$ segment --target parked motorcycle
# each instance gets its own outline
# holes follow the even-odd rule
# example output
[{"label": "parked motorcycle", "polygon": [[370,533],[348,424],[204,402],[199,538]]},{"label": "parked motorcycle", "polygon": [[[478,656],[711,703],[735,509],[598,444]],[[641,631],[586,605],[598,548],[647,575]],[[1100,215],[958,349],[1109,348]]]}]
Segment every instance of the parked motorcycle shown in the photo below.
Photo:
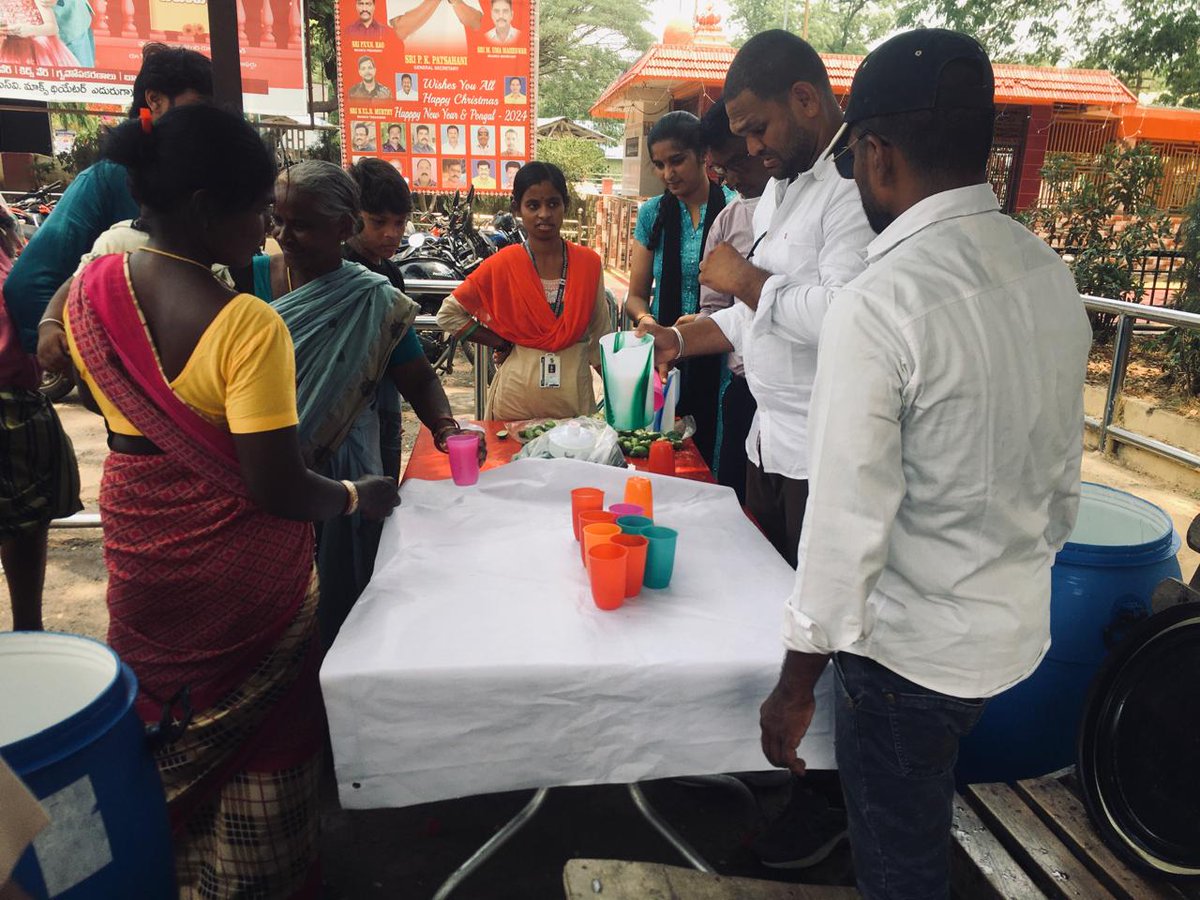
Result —
[{"label": "parked motorcycle", "polygon": [[[472,216],[474,188],[470,188],[464,198],[457,191],[447,209],[443,198],[425,224],[429,231],[420,231],[409,236],[393,260],[401,270],[406,282],[428,279],[461,281],[497,250],[496,245],[482,235],[474,226]],[[427,357],[440,374],[452,374],[458,341],[438,331],[421,331],[419,337]],[[449,290],[420,290],[410,286],[407,294],[419,304],[422,315],[436,315]],[[474,345],[462,347],[465,356],[474,365],[476,357]]]},{"label": "parked motorcycle", "polygon": [[51,212],[56,204],[63,186],[62,181],[56,181],[14,199],[7,204],[10,212],[20,225],[24,238],[28,240]]}]

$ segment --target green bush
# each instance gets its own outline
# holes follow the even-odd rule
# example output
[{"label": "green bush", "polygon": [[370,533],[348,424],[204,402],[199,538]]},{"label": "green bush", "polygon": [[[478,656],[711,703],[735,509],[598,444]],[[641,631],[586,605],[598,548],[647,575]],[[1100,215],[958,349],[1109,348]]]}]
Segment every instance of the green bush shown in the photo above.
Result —
[{"label": "green bush", "polygon": [[[1174,297],[1174,307],[1184,311],[1200,314],[1200,190],[1186,212],[1178,234],[1177,249],[1183,256],[1181,275],[1184,287]],[[1169,378],[1191,397],[1200,396],[1200,332],[1179,327],[1169,330],[1162,338],[1172,364]]]},{"label": "green bush", "polygon": [[[1050,198],[1048,205],[1036,207],[1020,215],[1019,219],[1063,252],[1081,293],[1139,303],[1146,293],[1137,271],[1146,254],[1163,249],[1172,232],[1169,216],[1154,201],[1163,175],[1162,161],[1150,145],[1123,146],[1111,143],[1098,155],[1093,171],[1081,170],[1076,158],[1063,154],[1050,154],[1041,172]],[[1091,320],[1098,338],[1110,337],[1115,320],[1113,316],[1092,313]]]}]

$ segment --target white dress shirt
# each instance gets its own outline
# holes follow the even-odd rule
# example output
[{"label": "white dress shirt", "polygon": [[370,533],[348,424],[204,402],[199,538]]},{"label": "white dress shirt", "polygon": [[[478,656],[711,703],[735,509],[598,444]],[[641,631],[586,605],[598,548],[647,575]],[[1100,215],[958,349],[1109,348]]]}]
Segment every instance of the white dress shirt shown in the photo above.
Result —
[{"label": "white dress shirt", "polygon": [[740,302],[711,316],[743,359],[748,386],[758,405],[746,442],[747,458],[765,472],[800,480],[809,477],[807,422],[821,324],[833,294],[865,268],[864,250],[874,236],[863,211],[855,182],[841,177],[826,151],[815,165],[792,181],[771,179],[753,216],[755,234],[761,238],[751,261],[760,268],[776,274],[766,280],[756,312]]},{"label": "white dress shirt", "polygon": [[[466,28],[458,17],[450,3],[439,3],[427,20],[404,40],[405,50],[409,53],[422,53],[448,55],[466,55],[468,46]],[[421,5],[421,0],[387,0],[386,8],[389,25],[395,18],[413,11]],[[477,12],[481,11],[479,0],[461,0],[465,5]]]},{"label": "white dress shirt", "polygon": [[932,195],[904,212],[869,245],[867,270],[839,293],[824,323],[810,425],[813,468],[794,591],[786,607],[785,642],[791,649],[812,653],[845,651],[869,657],[930,690],[965,698],[992,696],[1031,673],[1049,646],[1050,567],[1070,533],[1077,512],[1082,448],[1082,388],[1092,333],[1071,274],[1053,250],[1000,211],[990,185],[976,185]]},{"label": "white dress shirt", "polygon": [[[756,236],[753,220],[760,198],[747,198],[739,196],[725,206],[713,221],[704,249],[704,256],[721,242],[729,242],[743,257],[750,251]],[[698,316],[709,317],[715,312],[733,306],[734,298],[730,295],[720,293],[702,284],[700,288]],[[727,364],[732,373],[738,376],[744,376],[744,367],[740,356],[735,351],[727,354]]]}]

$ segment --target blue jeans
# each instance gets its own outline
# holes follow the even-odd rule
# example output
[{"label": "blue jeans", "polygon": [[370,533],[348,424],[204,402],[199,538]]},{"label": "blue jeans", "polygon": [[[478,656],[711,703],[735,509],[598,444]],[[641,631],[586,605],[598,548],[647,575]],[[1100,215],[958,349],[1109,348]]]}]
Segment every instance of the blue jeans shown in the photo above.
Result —
[{"label": "blue jeans", "polygon": [[848,815],[849,832],[858,888],[865,900],[942,900],[950,896],[950,846],[955,764],[960,740],[975,725],[983,711],[986,700],[956,698],[923,688],[872,660],[848,653],[837,653],[834,658],[836,673],[836,754]]}]

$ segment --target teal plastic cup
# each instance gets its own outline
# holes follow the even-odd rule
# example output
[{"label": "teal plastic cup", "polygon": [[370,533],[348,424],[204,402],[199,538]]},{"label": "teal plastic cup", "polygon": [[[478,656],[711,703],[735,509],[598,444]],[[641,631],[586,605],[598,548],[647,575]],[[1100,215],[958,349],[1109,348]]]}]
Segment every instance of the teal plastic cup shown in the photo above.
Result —
[{"label": "teal plastic cup", "polygon": [[646,588],[663,589],[669,586],[673,570],[678,533],[676,530],[667,527],[650,525],[639,532],[648,539],[647,558],[643,583]]},{"label": "teal plastic cup", "polygon": [[617,517],[616,524],[620,527],[622,532],[626,534],[642,534],[648,528],[653,527],[653,520],[645,516],[633,515]]}]

